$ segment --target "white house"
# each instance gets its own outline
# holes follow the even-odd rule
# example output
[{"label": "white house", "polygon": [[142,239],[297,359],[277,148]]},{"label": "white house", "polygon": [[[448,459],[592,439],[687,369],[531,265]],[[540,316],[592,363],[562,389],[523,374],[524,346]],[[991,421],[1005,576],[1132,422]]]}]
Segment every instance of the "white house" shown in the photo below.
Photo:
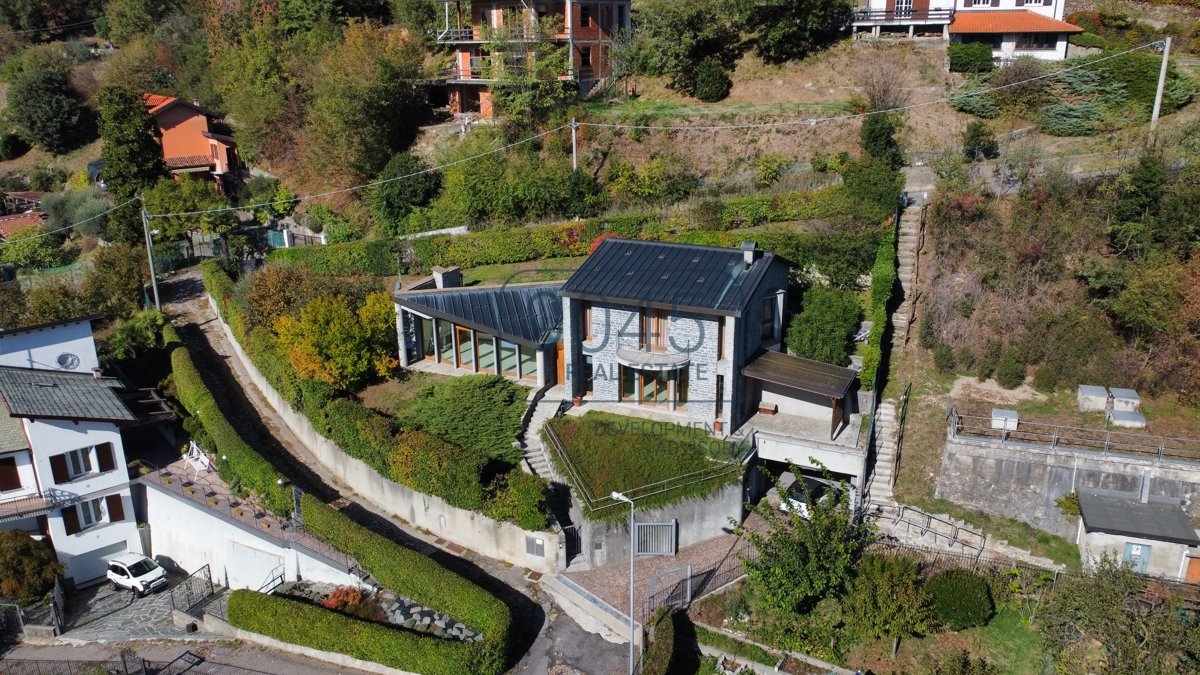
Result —
[{"label": "white house", "polygon": [[994,58],[1003,63],[1021,56],[1029,56],[1049,60],[1060,60],[1066,58],[1068,35],[1083,32],[1082,28],[1063,21],[1065,0],[867,0],[854,13],[852,24],[856,33],[869,32],[876,37],[886,32],[904,32],[909,36],[938,35],[954,43],[982,42],[991,45]]},{"label": "white house", "polygon": [[128,551],[143,553],[133,508],[121,429],[139,420],[128,401],[130,393],[119,380],[101,376],[89,318],[0,332],[0,529],[21,529],[40,537],[49,537],[66,571],[67,579],[77,585],[104,576],[107,556]]}]

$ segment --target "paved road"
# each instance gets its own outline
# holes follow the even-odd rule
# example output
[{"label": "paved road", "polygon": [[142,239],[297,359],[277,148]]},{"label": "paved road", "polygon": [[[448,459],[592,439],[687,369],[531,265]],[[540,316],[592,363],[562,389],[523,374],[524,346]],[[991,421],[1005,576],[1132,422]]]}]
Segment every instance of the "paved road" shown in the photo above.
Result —
[{"label": "paved road", "polygon": [[[111,644],[91,644],[76,646],[59,645],[47,646],[18,645],[2,655],[5,660],[96,661],[118,659],[122,649],[132,649],[142,658],[159,664],[173,662],[177,665],[191,664],[186,673],[200,675],[233,675],[237,673],[276,675],[357,675],[366,671],[335,666],[240,642],[195,642],[184,644],[160,641]],[[0,671],[4,664],[0,660]]]},{"label": "paved road", "polygon": [[[468,551],[459,556],[433,545],[431,538],[400,520],[383,516],[367,508],[355,491],[326,470],[290,431],[242,371],[220,325],[209,306],[197,273],[194,269],[161,286],[166,312],[189,323],[179,330],[218,403],[244,438],[301,488],[327,501],[343,497],[355,502],[344,511],[353,518],[478,583],[505,601],[513,612],[517,654],[523,655],[514,672],[543,673],[552,667],[563,673],[578,672],[599,674],[624,671],[627,645],[610,643],[586,631],[559,610],[537,584],[525,580],[523,570]],[[620,668],[610,669],[609,665],[620,662]]]}]

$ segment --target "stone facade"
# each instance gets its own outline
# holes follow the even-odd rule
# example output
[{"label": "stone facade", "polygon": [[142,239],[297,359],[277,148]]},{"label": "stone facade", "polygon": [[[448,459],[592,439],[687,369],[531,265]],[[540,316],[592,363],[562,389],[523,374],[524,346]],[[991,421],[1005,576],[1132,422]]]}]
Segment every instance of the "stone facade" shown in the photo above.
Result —
[{"label": "stone facade", "polygon": [[[676,368],[666,368],[672,379],[668,404],[652,407],[656,413],[677,414],[682,421],[708,425],[720,420],[727,434],[752,415],[755,402],[750,400],[753,389],[741,375],[742,368],[762,349],[779,349],[782,332],[782,313],[786,302],[787,270],[782,266],[772,266],[740,317],[675,310],[668,311],[665,358],[686,356],[686,363]],[[650,354],[641,349],[640,314],[645,310],[636,306],[613,302],[592,302],[563,297],[563,310],[567,389],[573,394],[594,401],[627,405],[632,416],[643,406],[635,402],[620,402],[621,360],[616,352]],[[774,298],[774,327],[772,340],[761,339],[765,298]],[[684,369],[688,384],[686,411],[675,405],[675,383]],[[591,340],[583,342],[581,325],[585,306],[591,304]],[[584,365],[589,356],[592,361],[592,386],[590,395],[585,393]],[[722,402],[722,415],[717,416],[718,400]],[[718,348],[719,335],[725,344]],[[718,376],[723,384],[718,392]]]}]

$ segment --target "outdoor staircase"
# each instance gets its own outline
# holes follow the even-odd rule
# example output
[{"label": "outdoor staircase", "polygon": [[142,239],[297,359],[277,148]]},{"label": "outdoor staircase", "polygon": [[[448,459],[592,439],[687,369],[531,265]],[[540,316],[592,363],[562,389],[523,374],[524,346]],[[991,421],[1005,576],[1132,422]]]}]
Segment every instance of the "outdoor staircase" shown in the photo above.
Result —
[{"label": "outdoor staircase", "polygon": [[532,404],[533,410],[527,419],[523,431],[517,439],[524,451],[525,462],[523,466],[526,471],[553,481],[559,479],[554,471],[547,452],[543,446],[541,431],[546,421],[554,417],[563,401],[562,392],[555,395],[557,387],[553,387],[542,393]]},{"label": "outdoor staircase", "polygon": [[[550,489],[546,504],[559,526],[570,531],[570,536],[578,543],[578,533],[570,515],[571,496],[569,487],[553,466],[541,435],[541,431],[546,422],[555,416],[565,399],[565,387],[552,387],[539,393],[531,403],[532,411],[526,418],[524,428],[517,440],[525,455],[522,467],[525,471],[544,478],[550,482]],[[567,562],[568,569],[581,569],[581,552],[576,544]]]},{"label": "outdoor staircase", "polygon": [[917,259],[920,252],[922,206],[911,206],[902,211],[898,236],[897,261],[898,268],[897,277],[901,287],[902,302],[892,314],[893,332],[893,347],[898,348],[904,345],[909,329],[909,325],[914,316],[915,303],[917,298],[916,281]]},{"label": "outdoor staircase", "polygon": [[867,490],[870,500],[894,503],[892,487],[894,478],[899,432],[896,418],[897,412],[896,401],[889,399],[880,402],[876,410],[875,431],[875,451],[874,462],[870,472],[870,480]]}]

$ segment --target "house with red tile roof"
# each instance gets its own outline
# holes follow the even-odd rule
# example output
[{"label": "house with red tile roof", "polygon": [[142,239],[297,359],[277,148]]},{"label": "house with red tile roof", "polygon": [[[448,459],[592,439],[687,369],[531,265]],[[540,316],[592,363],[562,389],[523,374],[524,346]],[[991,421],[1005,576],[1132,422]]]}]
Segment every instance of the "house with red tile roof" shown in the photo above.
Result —
[{"label": "house with red tile roof", "polygon": [[196,102],[189,102],[175,97],[156,94],[143,94],[143,100],[149,113],[156,123],[156,136],[162,148],[163,158],[172,175],[200,174],[214,179],[219,190],[225,193],[235,190],[240,182],[242,169],[235,140],[229,135],[218,131],[219,115],[202,107]]},{"label": "house with red tile roof", "polygon": [[983,43],[991,46],[994,59],[1003,64],[1025,55],[1046,60],[1061,60],[1067,57],[1067,40],[1070,35],[1083,32],[1082,28],[1064,21],[1065,0],[864,0],[854,14],[852,24],[857,35],[868,32],[877,37],[884,33],[905,32],[910,37],[938,35],[953,43]]},{"label": "house with red tile roof", "polygon": [[0,242],[6,241],[16,232],[34,227],[39,227],[45,222],[45,214],[39,211],[31,211],[29,212],[0,216]]}]

